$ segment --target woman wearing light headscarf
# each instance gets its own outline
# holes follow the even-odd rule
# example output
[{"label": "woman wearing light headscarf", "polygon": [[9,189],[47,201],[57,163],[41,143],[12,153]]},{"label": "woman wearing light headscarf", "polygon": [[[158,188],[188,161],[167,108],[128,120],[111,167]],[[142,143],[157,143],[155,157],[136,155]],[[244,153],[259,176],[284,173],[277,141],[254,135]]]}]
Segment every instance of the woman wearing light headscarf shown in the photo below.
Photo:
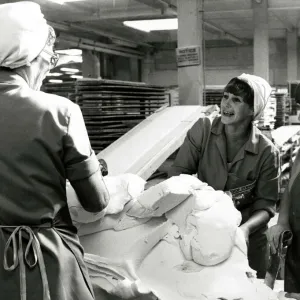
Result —
[{"label": "woman wearing light headscarf", "polygon": [[0,5],[0,138],[1,142],[0,155],[0,299],[21,300],[90,300],[95,298],[83,260],[83,250],[80,245],[76,230],[72,224],[66,198],[66,178],[69,180],[77,193],[83,207],[88,211],[101,214],[108,203],[109,196],[102,178],[100,166],[90,144],[80,108],[69,100],[58,96],[46,94],[39,91],[42,81],[48,72],[57,62],[58,58],[53,49],[55,38],[54,30],[47,25],[38,5],[32,2],[20,2]]},{"label": "woman wearing light headscarf", "polygon": [[266,236],[267,224],[275,212],[275,205],[278,198],[279,152],[271,142],[253,125],[253,121],[258,119],[262,114],[271,92],[271,87],[265,80],[257,76],[245,74],[232,79],[225,87],[221,104],[221,116],[214,119],[206,118],[200,118],[188,132],[183,144],[180,149],[173,165],[169,171],[169,176],[183,174],[197,174],[200,180],[206,182],[216,190],[229,191],[236,207],[243,215],[241,228],[249,245],[248,250],[249,266],[256,270],[258,278],[264,278],[268,262],[269,250]]}]

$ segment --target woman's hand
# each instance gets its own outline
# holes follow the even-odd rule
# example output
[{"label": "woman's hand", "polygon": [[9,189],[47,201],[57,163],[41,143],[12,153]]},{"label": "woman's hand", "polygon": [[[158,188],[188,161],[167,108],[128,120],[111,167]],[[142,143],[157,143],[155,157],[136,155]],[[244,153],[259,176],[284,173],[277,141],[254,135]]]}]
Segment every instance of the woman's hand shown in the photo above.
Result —
[{"label": "woman's hand", "polygon": [[275,254],[277,250],[279,243],[279,239],[282,232],[291,230],[289,225],[288,223],[284,224],[281,224],[279,223],[269,228],[267,233],[268,241],[270,245],[272,255],[273,254]]}]

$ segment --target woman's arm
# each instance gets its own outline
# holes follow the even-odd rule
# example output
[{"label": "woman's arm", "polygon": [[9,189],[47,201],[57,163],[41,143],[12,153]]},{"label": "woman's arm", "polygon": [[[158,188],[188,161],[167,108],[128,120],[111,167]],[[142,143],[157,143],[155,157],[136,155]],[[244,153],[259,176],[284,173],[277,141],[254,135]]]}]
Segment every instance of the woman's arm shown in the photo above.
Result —
[{"label": "woman's arm", "polygon": [[279,157],[279,153],[277,149],[272,148],[268,151],[261,157],[264,159],[257,182],[254,195],[255,199],[252,206],[251,215],[249,219],[241,226],[241,228],[245,234],[246,239],[248,239],[249,235],[253,233],[267,225],[270,219],[275,215],[275,211],[276,203],[278,200],[279,182],[280,166]]},{"label": "woman's arm", "polygon": [[247,241],[248,243],[249,235],[251,234],[263,227],[266,226],[270,219],[271,218],[269,213],[268,212],[264,210],[260,210],[253,213],[249,219],[242,225],[240,227],[243,231],[245,235]]},{"label": "woman's arm", "polygon": [[100,168],[99,170],[90,176],[86,178],[74,181],[70,181],[70,182],[76,193],[79,201],[82,206],[86,211],[96,213],[102,211],[108,205],[109,199],[109,194],[103,179]]},{"label": "woman's arm", "polygon": [[290,224],[289,223],[289,212],[291,200],[289,196],[288,189],[288,187],[287,187],[284,192],[282,200],[281,199],[279,214],[277,224],[286,225]]},{"label": "woman's arm", "polygon": [[290,200],[288,190],[288,188],[286,188],[281,201],[279,214],[277,224],[268,229],[268,241],[270,245],[271,251],[272,253],[276,253],[277,247],[278,249],[279,240],[281,233],[285,231],[289,231],[290,230],[289,219],[289,214]]},{"label": "woman's arm", "polygon": [[82,206],[86,210],[90,212],[100,212],[107,206],[109,199],[109,195],[101,173],[101,166],[93,150],[92,150],[82,114],[79,106],[73,105],[71,108],[71,113],[69,117],[67,132],[63,139],[64,161],[66,175],[75,191]]},{"label": "woman's arm", "polygon": [[168,172],[168,177],[177,176],[181,174],[196,174],[198,170],[198,166],[201,155],[203,142],[203,136],[205,136],[205,131],[209,128],[208,124],[205,119],[200,118],[193,126],[188,132],[184,141],[178,152],[175,160]]}]

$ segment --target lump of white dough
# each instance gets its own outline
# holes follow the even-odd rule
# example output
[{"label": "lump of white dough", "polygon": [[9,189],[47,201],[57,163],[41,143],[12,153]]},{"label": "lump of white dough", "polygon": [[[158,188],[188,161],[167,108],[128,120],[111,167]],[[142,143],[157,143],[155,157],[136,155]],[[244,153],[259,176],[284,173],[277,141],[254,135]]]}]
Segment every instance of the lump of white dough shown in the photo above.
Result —
[{"label": "lump of white dough", "polygon": [[[229,257],[235,244],[236,231],[241,221],[241,214],[235,208],[230,197],[220,191],[203,191],[201,199],[201,192],[200,190],[196,200],[194,203],[194,208],[186,218],[184,229],[181,224],[180,233],[181,237],[180,244],[181,249],[184,255],[187,260],[192,260],[201,265],[210,266],[221,263]],[[213,204],[208,209],[207,203]],[[200,204],[202,198],[205,205]],[[207,200],[211,197],[211,201]]]},{"label": "lump of white dough", "polygon": [[140,177],[136,175],[127,173],[116,176],[108,176],[102,177],[105,183],[110,196],[110,200],[106,209],[98,213],[92,213],[85,210],[80,203],[75,191],[71,185],[68,181],[66,187],[67,196],[67,200],[72,220],[76,224],[84,224],[94,222],[102,218],[106,214],[116,214],[122,211],[125,205],[131,200],[137,197],[144,189],[146,181]]},{"label": "lump of white dough", "polygon": [[193,190],[201,190],[206,189],[213,190],[213,188],[209,186],[208,185],[206,182],[203,182],[196,177],[192,175],[184,174],[180,174],[178,177],[181,182],[186,184],[190,186]]},{"label": "lump of white dough", "polygon": [[104,181],[106,185],[110,195],[110,200],[106,210],[106,214],[115,214],[121,212],[126,204],[131,200],[139,196],[144,190],[145,185],[146,181],[137,175],[128,173],[127,174],[123,174],[116,176],[105,176]]},{"label": "lump of white dough", "polygon": [[[179,282],[177,287],[180,294],[184,299],[206,299],[215,300],[219,299],[234,300],[240,299],[247,300],[277,300],[277,295],[263,283],[253,282],[247,278],[246,274],[235,268],[235,266],[227,266],[227,268],[216,270],[212,273],[211,268],[206,268],[201,271],[201,288],[192,282],[184,281]],[[199,296],[199,289],[201,289],[201,294],[205,297],[201,298]]]},{"label": "lump of white dough", "polygon": [[135,200],[137,200],[131,208],[127,213],[130,216],[138,218],[157,217],[161,216],[165,213],[169,211],[181,203],[196,191],[195,190],[207,187],[207,184],[202,182],[194,176],[189,175],[179,176],[174,176],[164,181],[159,183],[145,191]]}]

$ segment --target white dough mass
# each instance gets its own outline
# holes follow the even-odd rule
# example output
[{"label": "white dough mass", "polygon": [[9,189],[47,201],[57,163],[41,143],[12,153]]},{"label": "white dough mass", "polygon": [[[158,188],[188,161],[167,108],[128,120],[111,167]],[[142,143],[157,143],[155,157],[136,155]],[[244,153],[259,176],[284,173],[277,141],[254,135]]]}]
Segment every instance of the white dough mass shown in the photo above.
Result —
[{"label": "white dough mass", "polygon": [[[98,286],[111,294],[128,298],[138,296],[141,291],[151,291],[161,300],[184,300],[189,299],[208,300],[224,299],[231,300],[237,299],[250,300],[272,300],[278,299],[276,293],[262,284],[257,282],[254,271],[249,267],[247,257],[247,247],[243,234],[239,228],[241,220],[241,213],[236,210],[230,197],[222,191],[216,191],[193,176],[186,175],[169,178],[143,192],[144,186],[140,180],[139,188],[131,199],[119,197],[112,198],[110,206],[119,208],[111,213],[96,219],[92,217],[82,220],[76,219],[79,230],[80,239],[85,251],[85,259],[94,286]],[[126,188],[119,184],[118,193],[126,195]],[[127,187],[131,180],[138,182],[136,176],[127,176]],[[68,199],[68,203],[74,203],[73,199]]]}]

